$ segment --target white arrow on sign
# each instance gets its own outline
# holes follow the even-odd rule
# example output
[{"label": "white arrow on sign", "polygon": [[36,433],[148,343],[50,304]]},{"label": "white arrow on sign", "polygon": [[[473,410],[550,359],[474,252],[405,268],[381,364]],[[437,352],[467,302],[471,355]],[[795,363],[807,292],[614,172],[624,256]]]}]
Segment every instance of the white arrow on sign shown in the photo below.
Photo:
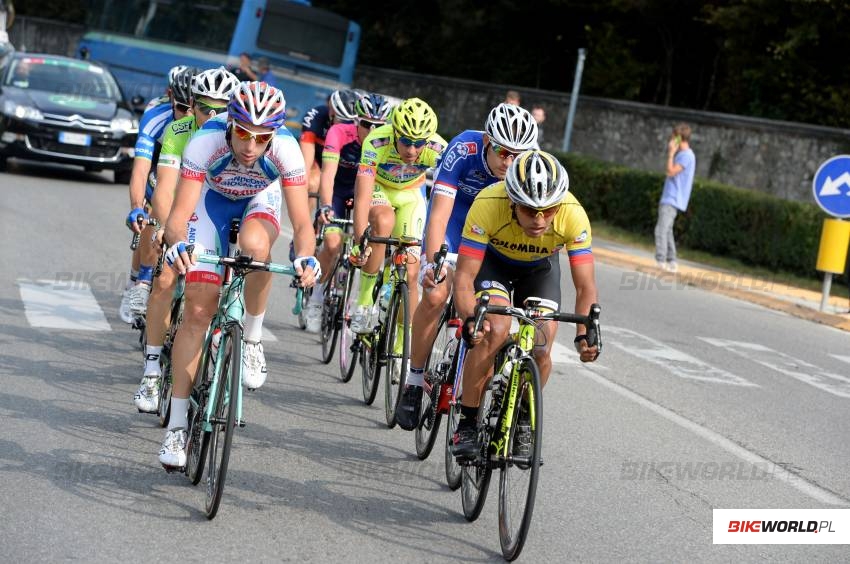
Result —
[{"label": "white arrow on sign", "polygon": [[[827,177],[822,188],[819,193],[820,196],[832,196],[841,194],[839,187],[843,185],[850,187],[850,172],[845,172],[839,176],[834,182],[831,177]],[[848,192],[848,196],[850,196],[850,192]]]}]

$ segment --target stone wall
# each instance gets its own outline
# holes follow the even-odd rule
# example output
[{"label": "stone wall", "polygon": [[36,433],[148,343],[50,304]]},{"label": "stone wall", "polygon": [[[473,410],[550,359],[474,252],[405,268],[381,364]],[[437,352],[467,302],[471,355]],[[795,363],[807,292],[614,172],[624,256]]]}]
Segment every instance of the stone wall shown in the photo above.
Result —
[{"label": "stone wall", "polygon": [[17,50],[35,53],[45,53],[69,56],[75,56],[77,45],[84,32],[84,27],[80,25],[34,17],[16,16],[12,27],[8,32],[10,40]]},{"label": "stone wall", "polygon": [[[765,192],[787,199],[813,201],[811,181],[820,163],[833,155],[850,153],[850,130],[760,119],[731,115],[580,96],[571,141],[571,151],[638,169],[663,171],[671,125],[679,121],[689,122],[693,130],[691,145],[697,157],[697,176],[732,185]],[[438,113],[441,133],[451,135],[468,128],[480,129],[490,108],[502,101],[508,88],[518,90],[522,96],[522,105],[529,109],[536,104],[543,105],[547,115],[544,125],[544,149],[561,150],[570,94],[442,77],[423,75],[359,65],[353,86],[401,97],[418,96],[431,104]]]}]

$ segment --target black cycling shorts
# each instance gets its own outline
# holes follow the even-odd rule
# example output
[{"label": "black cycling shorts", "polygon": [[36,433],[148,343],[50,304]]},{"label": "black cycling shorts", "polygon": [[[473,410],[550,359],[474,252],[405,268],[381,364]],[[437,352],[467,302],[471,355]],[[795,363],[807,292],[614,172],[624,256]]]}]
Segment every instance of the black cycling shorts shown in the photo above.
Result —
[{"label": "black cycling shorts", "polygon": [[488,248],[481,267],[473,285],[477,296],[486,291],[495,296],[501,296],[508,300],[513,295],[512,304],[517,307],[522,307],[524,300],[530,296],[551,300],[560,305],[561,299],[559,254],[556,254],[536,264],[530,264],[526,267],[507,262]]}]

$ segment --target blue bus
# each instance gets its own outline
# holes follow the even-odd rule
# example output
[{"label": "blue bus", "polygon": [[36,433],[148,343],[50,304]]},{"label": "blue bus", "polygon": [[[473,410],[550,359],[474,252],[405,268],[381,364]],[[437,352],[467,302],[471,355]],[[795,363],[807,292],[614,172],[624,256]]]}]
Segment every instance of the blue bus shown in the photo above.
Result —
[{"label": "blue bus", "polygon": [[87,30],[78,47],[90,59],[108,64],[127,97],[146,100],[163,94],[168,70],[175,65],[182,64],[206,69],[220,66],[237,67],[240,53],[249,53],[255,65],[259,57],[265,57],[269,62],[275,85],[283,89],[287,101],[288,115],[287,125],[298,136],[302,116],[309,109],[325,102],[332,90],[351,85],[360,37],[360,26],[339,15],[293,0],[84,0],[87,6]]}]

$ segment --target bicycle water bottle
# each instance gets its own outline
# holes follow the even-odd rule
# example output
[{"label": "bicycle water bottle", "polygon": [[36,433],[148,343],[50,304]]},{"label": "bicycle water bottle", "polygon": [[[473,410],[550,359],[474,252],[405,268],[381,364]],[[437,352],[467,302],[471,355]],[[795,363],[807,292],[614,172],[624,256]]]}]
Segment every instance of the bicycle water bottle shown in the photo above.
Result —
[{"label": "bicycle water bottle", "polygon": [[217,356],[221,338],[221,333],[222,333],[220,328],[215,328],[212,335],[210,348],[212,357],[211,360],[215,360]]},{"label": "bicycle water bottle", "polygon": [[387,312],[389,305],[392,288],[391,284],[388,281],[381,286],[379,294],[379,317],[381,324],[386,320]]},{"label": "bicycle water bottle", "polygon": [[456,354],[460,337],[459,331],[462,321],[458,318],[453,318],[448,320],[445,329],[445,344],[441,360],[437,368],[440,377],[443,378],[448,374],[452,364],[454,355]]}]

